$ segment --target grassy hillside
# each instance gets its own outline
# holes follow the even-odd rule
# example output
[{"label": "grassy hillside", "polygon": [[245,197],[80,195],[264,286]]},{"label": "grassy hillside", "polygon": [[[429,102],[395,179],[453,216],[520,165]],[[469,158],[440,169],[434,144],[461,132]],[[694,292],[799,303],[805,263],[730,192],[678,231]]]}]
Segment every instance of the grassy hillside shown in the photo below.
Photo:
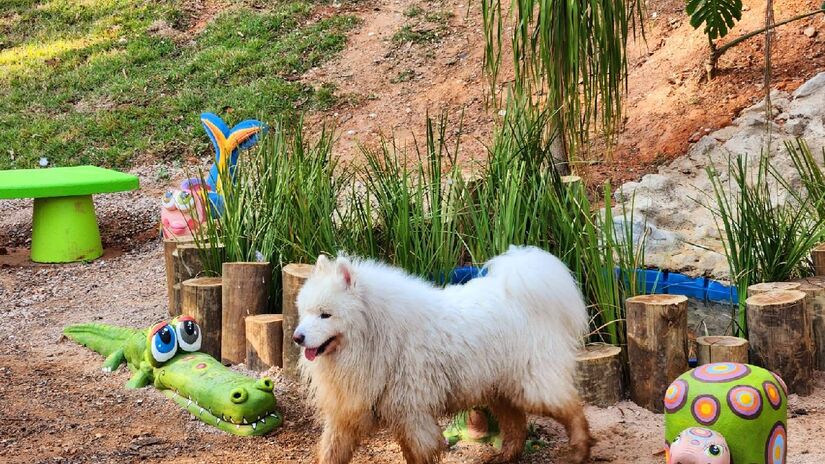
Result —
[{"label": "grassy hillside", "polygon": [[230,124],[245,118],[328,105],[333,98],[330,87],[314,87],[296,81],[297,76],[344,48],[346,31],[356,23],[351,16],[312,17],[314,5],[305,1],[238,2],[221,10],[203,29],[196,26],[197,17],[179,0],[1,0],[0,5],[0,169],[30,167],[43,155],[55,165],[88,164],[123,167],[138,159],[174,159],[209,148],[196,116],[203,111],[219,112]]}]

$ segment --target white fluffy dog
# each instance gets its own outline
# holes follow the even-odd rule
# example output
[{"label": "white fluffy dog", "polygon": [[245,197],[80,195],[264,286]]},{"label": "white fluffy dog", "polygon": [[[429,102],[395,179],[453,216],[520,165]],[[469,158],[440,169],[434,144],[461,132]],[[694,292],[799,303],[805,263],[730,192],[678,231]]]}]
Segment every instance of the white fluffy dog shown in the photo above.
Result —
[{"label": "white fluffy dog", "polygon": [[527,430],[526,413],[549,416],[565,425],[573,451],[569,462],[580,463],[588,459],[591,442],[588,426],[573,380],[576,351],[589,320],[578,285],[565,265],[553,255],[533,247],[514,247],[487,263],[488,274],[464,285],[441,288],[397,269],[371,261],[338,257],[334,262],[322,255],[296,299],[301,319],[293,339],[305,348],[301,368],[325,425],[318,452],[321,464],[348,463],[361,438],[378,426],[388,427],[397,439],[407,463],[424,464],[437,462],[446,444],[437,419],[475,405],[488,405],[500,423],[504,442],[498,461],[517,460],[523,448]]}]

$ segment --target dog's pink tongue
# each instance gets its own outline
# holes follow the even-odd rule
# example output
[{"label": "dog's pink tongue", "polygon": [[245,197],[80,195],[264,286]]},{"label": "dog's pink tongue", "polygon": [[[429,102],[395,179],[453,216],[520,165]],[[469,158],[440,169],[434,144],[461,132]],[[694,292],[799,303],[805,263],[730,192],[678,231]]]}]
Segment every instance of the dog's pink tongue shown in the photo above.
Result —
[{"label": "dog's pink tongue", "polygon": [[314,361],[315,357],[316,359],[318,349],[316,348],[305,348],[304,353],[305,357],[310,361]]}]

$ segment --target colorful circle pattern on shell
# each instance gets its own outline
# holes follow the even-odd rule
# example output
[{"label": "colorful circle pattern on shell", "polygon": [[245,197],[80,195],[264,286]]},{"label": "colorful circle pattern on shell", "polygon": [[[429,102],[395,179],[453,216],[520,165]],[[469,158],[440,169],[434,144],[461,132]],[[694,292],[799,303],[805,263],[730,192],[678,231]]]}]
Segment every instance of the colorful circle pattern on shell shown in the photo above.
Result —
[{"label": "colorful circle pattern on shell", "polygon": [[674,412],[682,408],[686,402],[688,391],[688,385],[685,381],[676,379],[669,387],[666,392],[664,400],[664,409],[669,412]]},{"label": "colorful circle pattern on shell", "polygon": [[782,404],[782,397],[778,387],[773,382],[767,381],[763,383],[763,388],[766,397],[769,403],[773,409],[778,410]]},{"label": "colorful circle pattern on shell", "polygon": [[732,411],[738,416],[748,420],[755,419],[759,416],[762,410],[762,398],[759,390],[753,387],[745,385],[741,385],[733,388],[728,392],[727,399],[728,404]]},{"label": "colorful circle pattern on shell", "polygon": [[700,395],[693,401],[692,408],[693,415],[697,422],[703,425],[712,425],[718,420],[720,412],[720,403],[714,396],[708,395]]},{"label": "colorful circle pattern on shell", "polygon": [[787,446],[787,439],[786,430],[784,426],[781,422],[777,422],[774,426],[772,430],[767,443],[765,452],[766,454],[766,464],[783,464],[786,462]]},{"label": "colorful circle pattern on shell", "polygon": [[665,440],[669,445],[681,434],[683,438],[696,427],[709,429],[719,434],[726,440],[730,453],[731,462],[738,464],[786,464],[788,451],[787,432],[787,415],[788,399],[784,384],[778,376],[768,370],[757,366],[732,363],[718,363],[698,367],[677,377],[664,394],[665,430]]},{"label": "colorful circle pattern on shell", "polygon": [[750,369],[747,365],[730,362],[713,363],[700,366],[693,370],[692,374],[695,379],[704,382],[718,383],[727,382],[740,379],[746,376],[750,373]]}]

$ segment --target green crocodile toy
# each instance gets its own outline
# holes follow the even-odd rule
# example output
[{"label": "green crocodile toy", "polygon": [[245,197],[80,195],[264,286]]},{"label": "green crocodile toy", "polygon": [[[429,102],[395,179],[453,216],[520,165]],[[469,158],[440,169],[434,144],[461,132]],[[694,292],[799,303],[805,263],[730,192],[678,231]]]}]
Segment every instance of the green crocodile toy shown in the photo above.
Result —
[{"label": "green crocodile toy", "polygon": [[[460,412],[451,420],[443,434],[448,447],[453,447],[460,441],[480,443],[492,446],[496,449],[502,449],[502,437],[498,423],[490,410],[485,407],[478,407]],[[525,443],[524,452],[528,454],[547,446],[546,442],[540,440],[532,424],[528,428],[528,436]]]},{"label": "green crocodile toy", "polygon": [[64,333],[68,338],[105,356],[103,371],[112,372],[125,362],[132,374],[126,388],[139,388],[152,384],[179,405],[203,422],[229,433],[242,436],[264,435],[282,424],[282,416],[277,412],[272,380],[266,377],[256,380],[230,370],[209,355],[198,351],[201,345],[201,329],[192,317],[182,316],[171,321],[158,323],[149,330],[140,330],[93,323],[72,325],[65,328]]}]

